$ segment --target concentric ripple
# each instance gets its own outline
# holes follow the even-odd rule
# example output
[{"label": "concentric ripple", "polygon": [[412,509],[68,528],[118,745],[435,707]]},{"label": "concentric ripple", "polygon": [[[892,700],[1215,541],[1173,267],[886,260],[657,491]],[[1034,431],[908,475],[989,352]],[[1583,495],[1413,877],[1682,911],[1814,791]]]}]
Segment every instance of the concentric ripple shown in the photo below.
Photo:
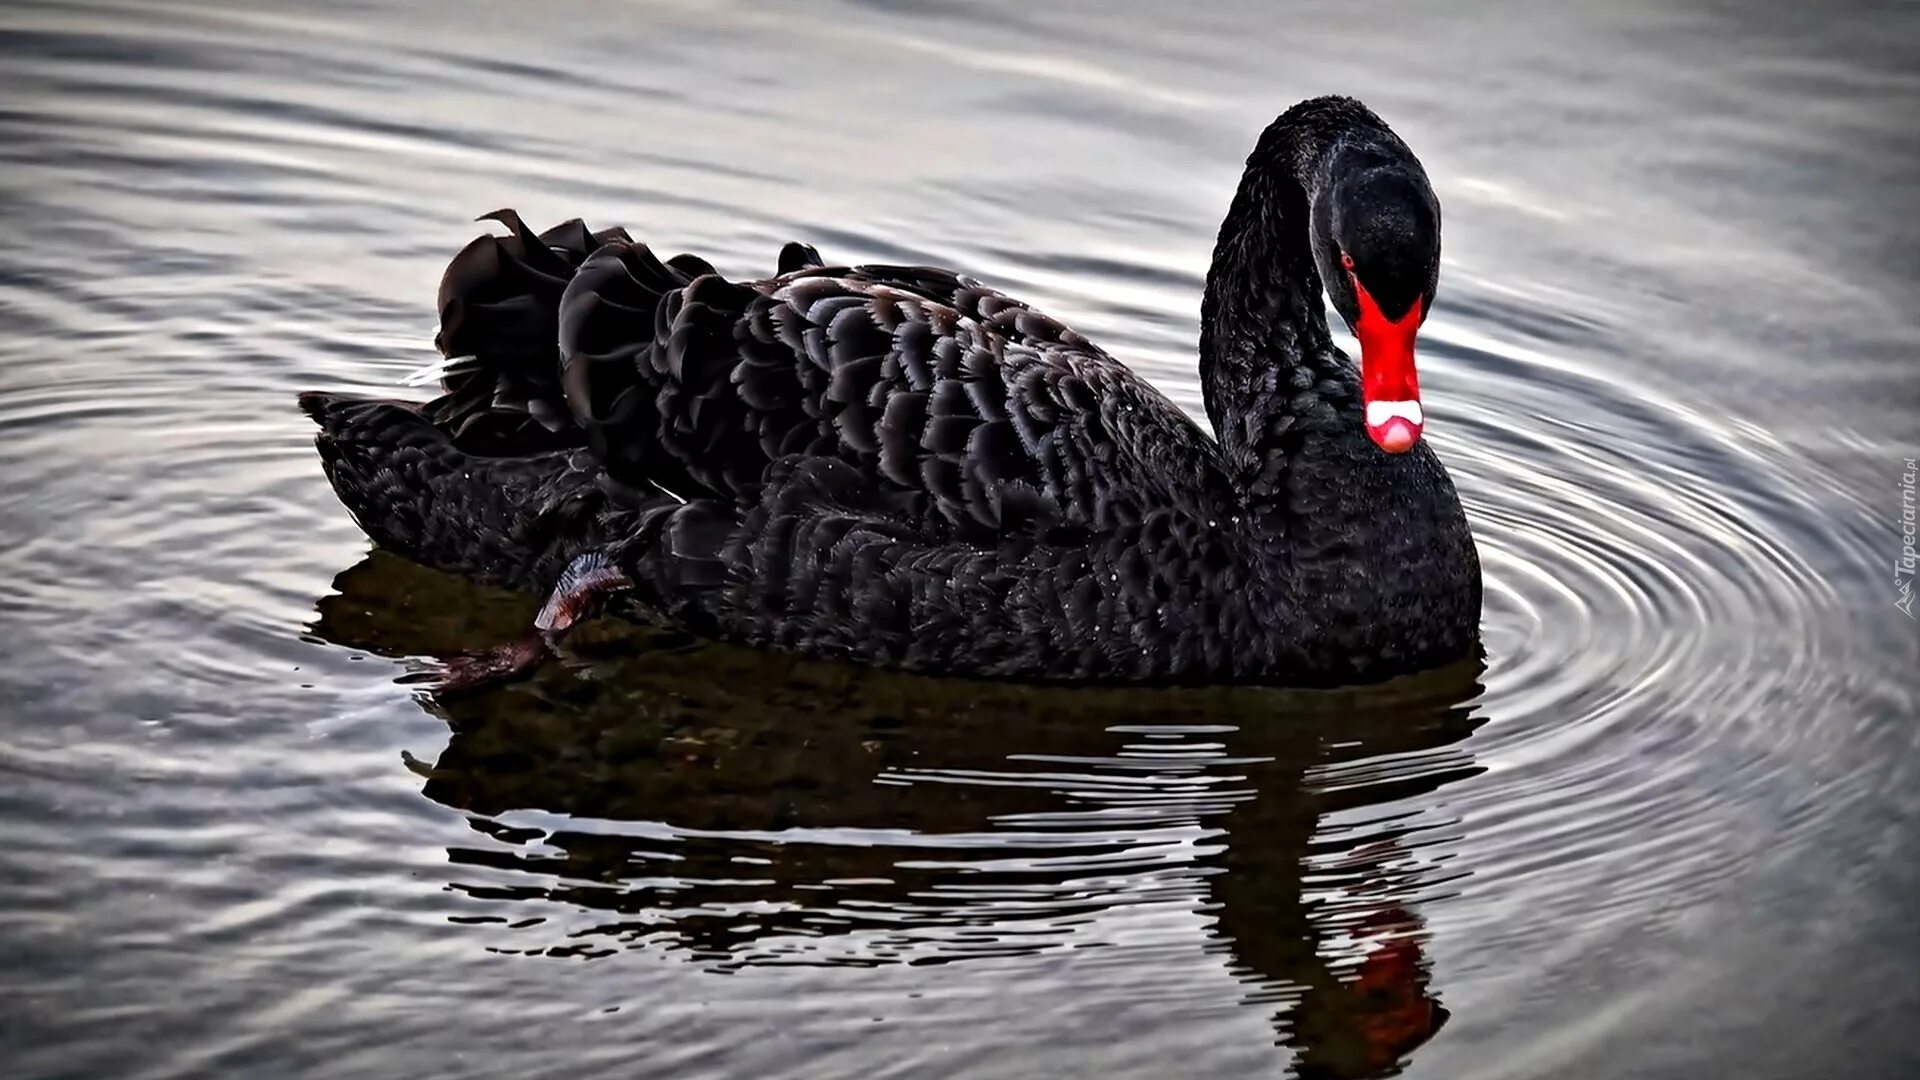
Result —
[{"label": "concentric ripple", "polygon": [[[1814,567],[1809,553],[1866,548],[1861,520],[1818,508],[1843,486],[1837,477],[1819,475],[1759,431],[1711,421],[1692,408],[1568,359],[1569,349],[1531,351],[1483,330],[1463,331],[1438,325],[1442,372],[1472,372],[1444,447],[1476,530],[1487,579],[1488,712],[1498,718],[1479,752],[1496,766],[1497,804],[1476,830],[1485,868],[1519,904],[1553,904],[1583,910],[1591,926],[1645,922],[1648,903],[1680,908],[1722,888],[1767,848],[1794,841],[1777,828],[1821,828],[1809,818],[1753,831],[1751,820],[1729,803],[1734,790],[1759,797],[1786,777],[1838,787],[1882,781],[1857,772],[1856,748],[1821,735],[1834,702],[1853,693],[1842,597]],[[1525,326],[1525,313],[1492,311],[1487,322]],[[1608,882],[1603,896],[1588,891],[1594,878]]]}]

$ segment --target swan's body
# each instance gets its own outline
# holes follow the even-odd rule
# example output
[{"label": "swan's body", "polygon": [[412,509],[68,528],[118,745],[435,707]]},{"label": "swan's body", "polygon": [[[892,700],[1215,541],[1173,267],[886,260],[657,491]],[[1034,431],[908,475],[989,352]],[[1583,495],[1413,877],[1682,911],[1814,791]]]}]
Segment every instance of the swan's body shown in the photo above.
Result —
[{"label": "swan's body", "polygon": [[[1417,385],[1411,383],[1411,340],[1437,271],[1438,207],[1431,209],[1432,268],[1383,241],[1376,221],[1425,210],[1398,205],[1418,162],[1364,106],[1323,98],[1293,108],[1268,128],[1222,230],[1208,285],[1201,355],[1212,439],[1150,384],[1061,323],[951,271],[883,266],[820,266],[812,250],[789,244],[776,276],[744,284],[684,255],[663,263],[621,232],[590,234],[578,222],[535,237],[508,214],[512,236],[481,238],[455,259],[442,289],[442,349],[473,358],[447,378],[444,397],[423,406],[305,396],[323,430],[318,443],[333,485],[376,541],[419,560],[485,580],[547,590],[560,584],[545,625],[563,626],[578,614],[569,598],[620,587],[644,611],[706,636],[919,670],[1052,680],[1262,680],[1297,684],[1367,681],[1444,663],[1474,650],[1481,588],[1469,530],[1445,470],[1419,436]],[[1353,363],[1330,344],[1310,235],[1317,196],[1338,184],[1360,183],[1312,234],[1339,233],[1355,290],[1404,325],[1409,405],[1365,393]],[[1379,214],[1342,224],[1389,190]]]}]

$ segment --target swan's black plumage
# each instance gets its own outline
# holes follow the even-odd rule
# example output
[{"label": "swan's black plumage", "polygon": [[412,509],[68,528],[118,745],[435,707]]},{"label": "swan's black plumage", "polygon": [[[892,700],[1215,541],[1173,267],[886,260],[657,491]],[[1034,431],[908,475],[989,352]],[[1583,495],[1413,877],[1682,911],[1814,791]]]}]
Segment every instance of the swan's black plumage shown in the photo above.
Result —
[{"label": "swan's black plumage", "polygon": [[[1223,225],[1203,307],[1201,372],[1216,441],[1137,374],[1058,321],[960,274],[921,266],[826,266],[810,247],[788,244],[771,278],[731,283],[692,255],[662,260],[619,229],[592,233],[576,220],[535,236],[509,211],[494,215],[511,231],[477,240],[457,256],[442,285],[440,348],[456,361],[437,400],[421,406],[304,396],[334,489],[377,542],[432,565],[519,587],[550,588],[571,559],[596,551],[624,571],[640,609],[706,635],[912,669],[1026,678],[1341,683],[1379,678],[1452,660],[1474,649],[1480,600],[1479,567],[1452,484],[1426,445],[1387,455],[1365,436],[1355,366],[1331,344],[1319,298],[1332,233],[1363,238],[1375,292],[1431,297],[1438,252],[1438,211],[1412,153],[1357,101],[1326,97],[1289,109],[1263,135]],[[1369,223],[1398,216],[1433,229],[1403,252]],[[1399,184],[1424,201],[1368,208],[1364,194]]]}]

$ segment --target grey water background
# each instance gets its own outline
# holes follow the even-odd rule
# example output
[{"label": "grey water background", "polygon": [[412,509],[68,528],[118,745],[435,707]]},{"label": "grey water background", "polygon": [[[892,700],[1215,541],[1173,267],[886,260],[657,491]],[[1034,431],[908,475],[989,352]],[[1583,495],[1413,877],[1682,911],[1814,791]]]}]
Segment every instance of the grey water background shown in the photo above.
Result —
[{"label": "grey water background", "polygon": [[[1919,626],[1894,606],[1903,460],[1918,453],[1920,10],[1911,5],[1144,4],[284,4],[7,4],[0,12],[0,1026],[0,1076],[943,1076],[1887,1077],[1920,1075]],[[1460,486],[1487,568],[1486,662],[1382,688],[1332,693],[1053,691],[884,676],[602,626],[528,684],[441,704],[401,680],[426,657],[489,644],[521,628],[535,606],[375,555],[327,489],[291,396],[304,387],[422,395],[400,381],[430,359],[436,277],[487,210],[514,205],[538,228],[578,214],[751,276],[790,238],[816,243],[830,261],[928,261],[968,271],[1069,321],[1194,409],[1197,302],[1215,228],[1257,132],[1288,103],[1325,91],[1367,99],[1421,154],[1445,207],[1445,270],[1421,355],[1431,437]]]}]

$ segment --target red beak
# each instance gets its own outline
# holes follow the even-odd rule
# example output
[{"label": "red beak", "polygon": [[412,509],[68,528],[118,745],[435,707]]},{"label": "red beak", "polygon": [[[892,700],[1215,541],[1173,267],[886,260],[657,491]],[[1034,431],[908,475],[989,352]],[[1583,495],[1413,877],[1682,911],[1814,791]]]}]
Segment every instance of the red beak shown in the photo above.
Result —
[{"label": "red beak", "polygon": [[1366,426],[1369,436],[1381,449],[1393,454],[1409,451],[1421,437],[1424,422],[1414,358],[1414,342],[1423,318],[1423,299],[1419,297],[1399,319],[1388,319],[1356,276],[1349,272],[1360,311],[1354,327],[1361,349],[1361,373]]}]

